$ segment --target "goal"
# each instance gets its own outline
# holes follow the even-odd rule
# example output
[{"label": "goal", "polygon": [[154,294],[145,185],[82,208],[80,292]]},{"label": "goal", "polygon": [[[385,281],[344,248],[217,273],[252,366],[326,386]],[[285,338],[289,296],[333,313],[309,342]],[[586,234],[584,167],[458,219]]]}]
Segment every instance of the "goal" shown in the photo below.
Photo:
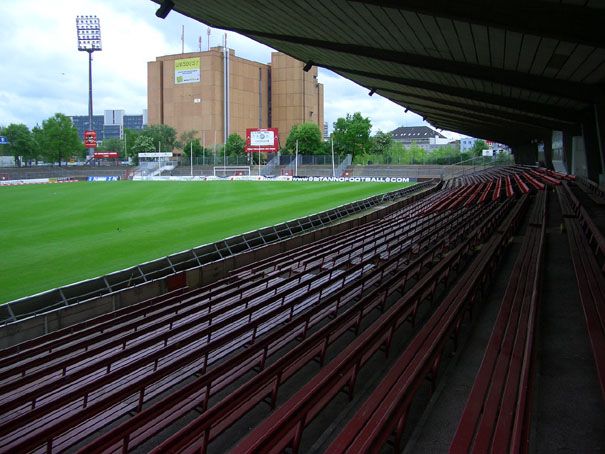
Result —
[{"label": "goal", "polygon": [[250,166],[216,166],[213,168],[215,177],[241,176],[250,176]]}]

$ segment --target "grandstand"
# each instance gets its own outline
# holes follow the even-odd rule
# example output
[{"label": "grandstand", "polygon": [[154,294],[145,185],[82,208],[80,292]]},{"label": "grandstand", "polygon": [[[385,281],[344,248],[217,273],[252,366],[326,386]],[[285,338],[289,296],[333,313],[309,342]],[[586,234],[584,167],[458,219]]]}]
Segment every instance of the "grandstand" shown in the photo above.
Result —
[{"label": "grandstand", "polygon": [[[605,418],[605,310],[604,188],[582,179],[528,166],[508,166],[483,170],[441,182],[426,181],[379,201],[312,217],[305,222],[275,228],[271,236],[242,236],[239,249],[227,241],[203,264],[195,251],[172,272],[153,275],[130,288],[122,282],[112,293],[53,309],[55,324],[41,314],[4,325],[1,333],[4,346],[0,371],[0,452],[300,452],[382,452],[387,449],[410,452],[485,452],[490,449],[512,452],[553,452],[562,447],[574,452],[598,452],[605,444],[602,422]],[[27,324],[42,321],[45,336],[27,336]],[[96,307],[113,305],[116,310],[90,318]],[[77,315],[77,306],[90,308]]]}]

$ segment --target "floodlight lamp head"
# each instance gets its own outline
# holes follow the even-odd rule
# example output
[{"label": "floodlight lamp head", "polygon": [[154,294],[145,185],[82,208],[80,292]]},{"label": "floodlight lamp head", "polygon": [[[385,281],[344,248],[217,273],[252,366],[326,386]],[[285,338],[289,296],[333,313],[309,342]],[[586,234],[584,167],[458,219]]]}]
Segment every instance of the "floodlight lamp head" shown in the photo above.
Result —
[{"label": "floodlight lamp head", "polygon": [[303,71],[307,72],[313,67],[313,63],[310,59],[305,65],[303,68]]},{"label": "floodlight lamp head", "polygon": [[101,40],[100,21],[96,16],[76,16],[76,22],[78,45],[78,50],[81,51],[93,52],[102,50]]},{"label": "floodlight lamp head", "polygon": [[171,0],[164,0],[161,4],[157,11],[155,13],[158,18],[165,19],[170,12],[174,7],[175,6],[173,1]]}]

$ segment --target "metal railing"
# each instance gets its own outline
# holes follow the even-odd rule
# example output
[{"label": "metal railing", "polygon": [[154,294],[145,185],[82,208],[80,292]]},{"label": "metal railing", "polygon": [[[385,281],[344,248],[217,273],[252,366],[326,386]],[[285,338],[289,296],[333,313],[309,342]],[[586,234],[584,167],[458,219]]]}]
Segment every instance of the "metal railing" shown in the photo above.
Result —
[{"label": "metal railing", "polygon": [[442,179],[450,179],[469,175],[481,172],[493,167],[510,165],[514,163],[514,159],[509,155],[504,156],[494,157],[486,156],[474,157],[470,159],[444,168]]}]

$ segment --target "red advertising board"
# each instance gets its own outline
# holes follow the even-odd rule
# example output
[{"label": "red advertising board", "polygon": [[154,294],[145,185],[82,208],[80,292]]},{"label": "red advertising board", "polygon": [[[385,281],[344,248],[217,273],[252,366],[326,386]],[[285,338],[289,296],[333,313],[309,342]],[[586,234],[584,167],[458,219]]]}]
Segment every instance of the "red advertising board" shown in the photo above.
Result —
[{"label": "red advertising board", "polygon": [[92,130],[92,131],[88,130],[84,132],[84,141],[85,147],[90,148],[96,148],[97,146],[97,138],[96,131]]},{"label": "red advertising board", "polygon": [[246,152],[277,152],[279,148],[278,128],[269,128],[265,129],[246,129]]},{"label": "red advertising board", "polygon": [[114,151],[110,151],[108,152],[95,152],[93,153],[93,157],[98,159],[111,158],[118,158],[118,152]]}]

